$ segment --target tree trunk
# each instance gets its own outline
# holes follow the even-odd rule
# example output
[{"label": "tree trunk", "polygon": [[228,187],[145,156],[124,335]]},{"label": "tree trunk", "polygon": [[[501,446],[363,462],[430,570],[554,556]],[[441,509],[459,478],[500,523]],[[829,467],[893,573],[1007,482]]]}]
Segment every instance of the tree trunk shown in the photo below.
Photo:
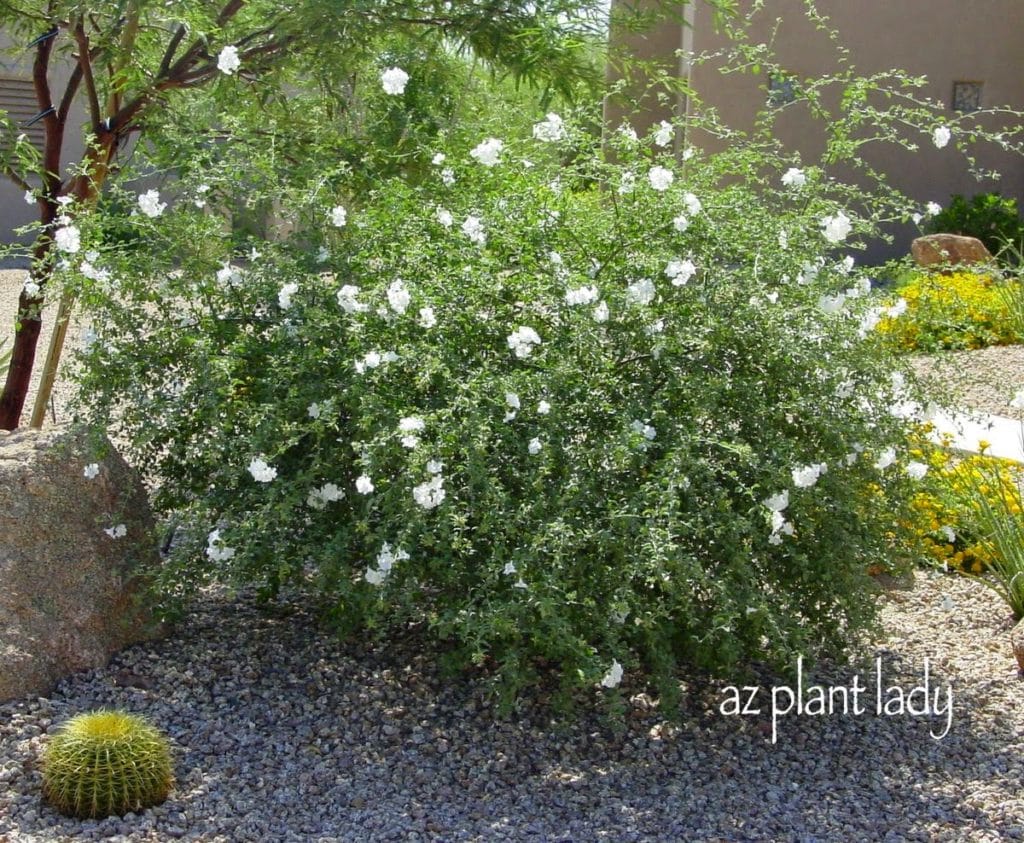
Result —
[{"label": "tree trunk", "polygon": [[32,309],[34,303],[37,309],[42,302],[34,302],[23,290],[19,299],[19,315],[20,327],[16,332],[6,380],[0,399],[0,429],[11,430],[17,429],[29,387],[34,363],[36,349],[41,329],[41,322],[39,314],[29,319],[24,315]]}]

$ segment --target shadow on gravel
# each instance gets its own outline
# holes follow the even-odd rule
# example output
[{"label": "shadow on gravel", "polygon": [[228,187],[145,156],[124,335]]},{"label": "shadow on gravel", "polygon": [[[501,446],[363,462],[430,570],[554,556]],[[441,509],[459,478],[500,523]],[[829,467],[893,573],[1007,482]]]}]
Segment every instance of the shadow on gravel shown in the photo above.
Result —
[{"label": "shadow on gravel", "polygon": [[[723,715],[724,683],[687,696],[679,723],[666,722],[654,702],[641,693],[626,701],[625,728],[613,731],[598,706],[586,707],[572,723],[552,723],[550,711],[533,699],[508,718],[499,718],[471,682],[443,677],[427,651],[412,642],[338,645],[297,604],[266,613],[244,599],[233,604],[210,598],[169,641],[126,649],[106,669],[71,677],[49,699],[0,705],[0,841],[123,840],[284,841],[393,840],[736,841],[759,840],[1024,840],[1024,802],[1021,798],[1024,713],[993,710],[993,699],[1019,698],[1023,687],[1010,672],[973,687],[954,685],[951,729],[940,741],[929,734],[945,727],[945,717],[876,714],[875,676],[862,673],[864,713],[778,714],[773,745],[772,690],[790,683],[762,676],[759,715]],[[137,816],[82,824],[61,817],[40,802],[36,759],[43,735],[70,715],[102,704],[144,713],[169,734],[176,749],[177,788],[167,803]],[[916,656],[881,650],[885,685],[910,691],[924,679]],[[854,675],[848,668],[807,682],[850,686]],[[947,672],[936,668],[928,675],[932,693],[951,684]]]}]

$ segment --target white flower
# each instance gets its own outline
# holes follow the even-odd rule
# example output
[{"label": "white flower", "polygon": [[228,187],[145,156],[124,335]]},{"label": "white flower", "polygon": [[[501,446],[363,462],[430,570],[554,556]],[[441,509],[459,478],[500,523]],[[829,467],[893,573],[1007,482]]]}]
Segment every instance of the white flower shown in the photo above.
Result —
[{"label": "white flower", "polygon": [[127,535],[127,529],[125,524],[121,523],[113,527],[104,529],[104,532],[112,539],[119,539]]},{"label": "white flower", "polygon": [[344,285],[337,291],[337,300],[342,309],[351,314],[368,310],[368,305],[364,303],[358,302],[356,298],[360,292],[359,288],[353,285]]},{"label": "white flower", "polygon": [[695,264],[690,258],[682,260],[678,259],[674,259],[669,262],[664,271],[665,275],[672,280],[673,286],[680,286],[684,285],[693,277],[697,270]]},{"label": "white flower", "polygon": [[818,463],[793,469],[792,474],[794,485],[799,488],[808,488],[814,486],[820,477],[827,469],[827,463]]},{"label": "white flower", "polygon": [[221,51],[218,57],[217,68],[226,75],[233,75],[239,68],[241,63],[237,46],[230,45],[224,47]]},{"label": "white flower", "polygon": [[631,171],[625,171],[621,174],[618,192],[621,196],[632,192],[635,188],[635,174]]},{"label": "white flower", "polygon": [[453,185],[456,181],[454,171],[450,168],[446,168],[441,171],[440,177],[443,184],[447,186]]},{"label": "white flower", "polygon": [[425,329],[433,328],[437,323],[436,315],[433,309],[429,306],[420,309],[419,313],[418,324]]},{"label": "white flower", "polygon": [[413,488],[413,498],[418,505],[427,510],[437,507],[446,498],[446,493],[443,487],[443,476],[439,473],[433,475],[430,480]]},{"label": "white flower", "polygon": [[358,493],[363,495],[367,495],[373,492],[375,488],[373,483],[367,475],[363,474],[358,477],[355,482],[355,486]]},{"label": "white flower", "polygon": [[479,217],[472,215],[468,215],[461,227],[462,232],[476,245],[483,246],[486,242],[486,233],[483,224]]},{"label": "white flower", "polygon": [[381,77],[381,82],[384,92],[389,95],[399,95],[403,94],[407,83],[410,77],[405,71],[397,67],[392,67],[382,72]]},{"label": "white flower", "polygon": [[233,287],[242,284],[242,274],[240,269],[226,262],[216,273],[216,280],[219,286],[226,286]]},{"label": "white flower", "polygon": [[263,483],[268,483],[274,480],[277,476],[277,469],[271,466],[261,457],[257,457],[252,459],[248,468],[255,481]]},{"label": "white flower", "polygon": [[806,185],[807,178],[805,173],[800,168],[791,167],[782,175],[781,180],[782,184],[787,187],[797,189],[801,188]]},{"label": "white flower", "polygon": [[327,503],[341,500],[345,496],[343,491],[334,483],[326,483],[322,487],[311,490],[307,498],[307,505],[315,509],[321,510],[324,509]]},{"label": "white flower", "polygon": [[784,250],[788,248],[789,243],[788,234],[785,229],[780,229],[777,241],[780,248]]},{"label": "white flower", "polygon": [[638,136],[634,128],[625,120],[618,128],[618,132],[626,141],[635,142],[638,140]]},{"label": "white flower", "polygon": [[884,470],[896,462],[896,453],[894,448],[890,447],[883,452],[873,466],[879,470]]},{"label": "white flower", "polygon": [[925,210],[925,215],[929,217],[938,215],[942,210],[942,206],[933,201],[927,203]]},{"label": "white flower", "polygon": [[236,552],[234,548],[224,545],[222,542],[219,529],[215,529],[208,534],[208,545],[206,551],[206,555],[211,561],[218,562],[227,561],[231,559],[235,556]]},{"label": "white flower", "polygon": [[656,290],[653,282],[649,279],[642,279],[628,286],[627,291],[627,300],[634,303],[646,306],[652,302],[656,294]]},{"label": "white flower", "polygon": [[330,220],[332,225],[339,228],[345,226],[347,221],[347,211],[343,206],[339,205],[332,208],[329,213],[330,215]]},{"label": "white flower", "polygon": [[376,586],[381,586],[387,577],[389,572],[371,568],[368,567],[364,575],[367,582]]},{"label": "white flower", "polygon": [[537,413],[541,415],[546,415],[550,413],[551,407],[550,403],[545,400],[541,400],[538,405],[537,409]]},{"label": "white flower", "polygon": [[439,224],[447,228],[452,226],[454,221],[453,216],[448,210],[438,207],[436,211],[436,218]]},{"label": "white flower", "polygon": [[656,437],[656,429],[652,426],[640,420],[632,420],[630,427],[632,431],[641,435],[648,440],[654,440]]},{"label": "white flower", "polygon": [[686,192],[682,198],[685,210],[692,216],[695,216],[702,211],[702,204],[696,195],[691,192]]},{"label": "white flower", "polygon": [[423,419],[419,417],[403,417],[399,423],[399,430],[404,433],[412,433],[424,430],[425,428],[425,423]]},{"label": "white flower", "polygon": [[1024,389],[1019,389],[1015,394],[1013,398],[1009,403],[1009,406],[1016,409],[1024,409]]},{"label": "white flower", "polygon": [[911,214],[911,218],[912,222],[916,225],[920,224],[924,218],[922,214],[916,212]]},{"label": "white flower", "polygon": [[99,473],[99,467],[98,463],[91,463],[84,467],[83,476],[88,479],[94,479]]},{"label": "white flower", "polygon": [[948,542],[952,544],[956,541],[957,535],[954,529],[947,525],[945,525],[939,528],[939,532],[945,537]]},{"label": "white flower", "polygon": [[906,472],[909,477],[914,480],[921,480],[927,473],[929,469],[928,465],[917,461],[911,462],[906,466]]},{"label": "white flower", "polygon": [[833,296],[823,296],[819,298],[818,306],[821,311],[826,314],[834,314],[841,311],[846,301],[846,297],[842,292]]},{"label": "white flower", "polygon": [[565,130],[562,118],[557,113],[548,113],[544,121],[534,124],[533,129],[533,137],[538,140],[549,142],[556,142],[565,138]]},{"label": "white flower", "polygon": [[613,688],[619,685],[623,677],[623,669],[621,665],[617,660],[613,660],[611,666],[602,679],[600,684],[606,688]]},{"label": "white flower", "polygon": [[594,322],[602,323],[608,321],[609,317],[609,309],[607,303],[602,301],[594,308],[593,315]]},{"label": "white flower", "polygon": [[846,216],[844,212],[840,211],[835,215],[824,217],[820,222],[823,235],[828,242],[836,244],[845,240],[852,230],[852,225],[850,219]]},{"label": "white flower", "polygon": [[31,298],[37,297],[41,291],[41,286],[34,280],[28,277],[23,284],[23,292]]},{"label": "white flower", "polygon": [[763,502],[764,506],[773,512],[782,512],[789,506],[789,493],[788,489],[767,498]]},{"label": "white flower", "polygon": [[539,438],[535,437],[536,438],[531,439],[528,445],[528,450],[531,455],[536,455],[541,451],[543,446]]},{"label": "white flower", "polygon": [[310,418],[317,419],[320,417],[323,408],[319,403],[314,402],[309,405],[307,409],[307,413]]},{"label": "white flower", "polygon": [[659,124],[654,133],[653,139],[655,144],[660,147],[666,147],[671,143],[674,137],[674,127],[669,122],[662,120]]},{"label": "white flower", "polygon": [[515,352],[516,357],[521,358],[529,357],[533,350],[533,346],[541,344],[541,338],[534,329],[526,326],[521,326],[506,338],[508,347]]},{"label": "white flower", "polygon": [[56,230],[54,236],[55,245],[58,250],[70,254],[77,253],[81,249],[80,232],[76,226],[68,224]]},{"label": "white flower", "polygon": [[500,154],[504,145],[501,140],[494,138],[488,138],[477,145],[474,149],[470,151],[469,155],[483,165],[489,167],[495,166],[499,161]]},{"label": "white flower", "polygon": [[506,563],[503,569],[503,574],[508,575],[517,574],[517,569],[514,563],[510,561]]},{"label": "white flower", "polygon": [[145,193],[139,195],[137,200],[140,209],[147,217],[154,218],[159,217],[167,207],[167,204],[160,202],[160,197],[158,191],[154,190],[150,190]]},{"label": "white flower", "polygon": [[401,437],[400,441],[402,446],[410,450],[413,450],[419,446],[420,442],[419,438],[414,435],[407,435]]},{"label": "white flower", "polygon": [[884,311],[889,318],[897,318],[906,312],[908,308],[908,303],[902,296],[898,301]]},{"label": "white flower", "polygon": [[279,306],[283,310],[288,310],[291,306],[291,296],[297,292],[299,288],[297,283],[291,282],[282,287],[279,292],[278,297]]},{"label": "white flower", "polygon": [[527,589],[528,587],[527,583],[520,577],[513,585],[514,588],[521,589]]},{"label": "white flower", "polygon": [[441,473],[443,468],[443,463],[439,460],[429,460],[426,467],[428,473],[435,475]]},{"label": "white flower", "polygon": [[652,188],[657,191],[664,192],[670,187],[674,180],[674,173],[669,169],[659,166],[653,166],[648,173],[648,180]]},{"label": "white flower", "polygon": [[689,218],[682,214],[680,214],[673,219],[673,225],[676,231],[680,233],[683,233],[689,228]]},{"label": "white flower", "polygon": [[37,200],[31,190],[26,190],[24,194],[24,199],[25,203],[31,205],[36,204]]},{"label": "white flower", "polygon": [[575,289],[568,290],[565,295],[566,304],[570,306],[583,305],[589,304],[599,299],[599,293],[597,289],[594,285],[588,285]]},{"label": "white flower", "polygon": [[511,408],[518,411],[521,407],[521,402],[519,397],[516,393],[506,392],[505,395],[505,403]]},{"label": "white flower", "polygon": [[387,296],[389,304],[394,311],[399,314],[404,314],[410,303],[411,297],[402,280],[396,280],[390,284],[387,292]]},{"label": "white flower", "polygon": [[932,136],[932,140],[935,147],[940,149],[945,147],[949,142],[951,140],[952,134],[951,130],[945,126],[938,126],[933,131]]}]

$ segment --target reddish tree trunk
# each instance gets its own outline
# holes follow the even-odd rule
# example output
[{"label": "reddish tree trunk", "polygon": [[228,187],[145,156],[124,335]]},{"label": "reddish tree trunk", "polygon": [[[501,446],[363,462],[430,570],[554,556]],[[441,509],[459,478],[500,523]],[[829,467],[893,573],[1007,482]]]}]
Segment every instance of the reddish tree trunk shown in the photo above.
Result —
[{"label": "reddish tree trunk", "polygon": [[[40,319],[38,315],[33,318],[20,317],[20,328],[15,335],[12,353],[6,380],[0,400],[0,429],[11,430],[17,429],[29,387],[41,325]],[[23,314],[29,311],[32,303],[26,293],[22,292],[19,301],[19,313]]]}]

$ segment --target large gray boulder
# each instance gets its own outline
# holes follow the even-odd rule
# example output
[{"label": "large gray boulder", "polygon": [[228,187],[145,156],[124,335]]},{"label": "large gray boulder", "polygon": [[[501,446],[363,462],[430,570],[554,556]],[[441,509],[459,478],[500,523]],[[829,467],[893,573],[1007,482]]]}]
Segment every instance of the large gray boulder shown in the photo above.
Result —
[{"label": "large gray boulder", "polygon": [[131,643],[156,637],[161,631],[143,605],[139,567],[158,561],[153,518],[142,481],[105,439],[59,428],[43,431],[0,432],[0,702],[27,695],[46,695],[64,675],[105,665],[113,653]]}]

